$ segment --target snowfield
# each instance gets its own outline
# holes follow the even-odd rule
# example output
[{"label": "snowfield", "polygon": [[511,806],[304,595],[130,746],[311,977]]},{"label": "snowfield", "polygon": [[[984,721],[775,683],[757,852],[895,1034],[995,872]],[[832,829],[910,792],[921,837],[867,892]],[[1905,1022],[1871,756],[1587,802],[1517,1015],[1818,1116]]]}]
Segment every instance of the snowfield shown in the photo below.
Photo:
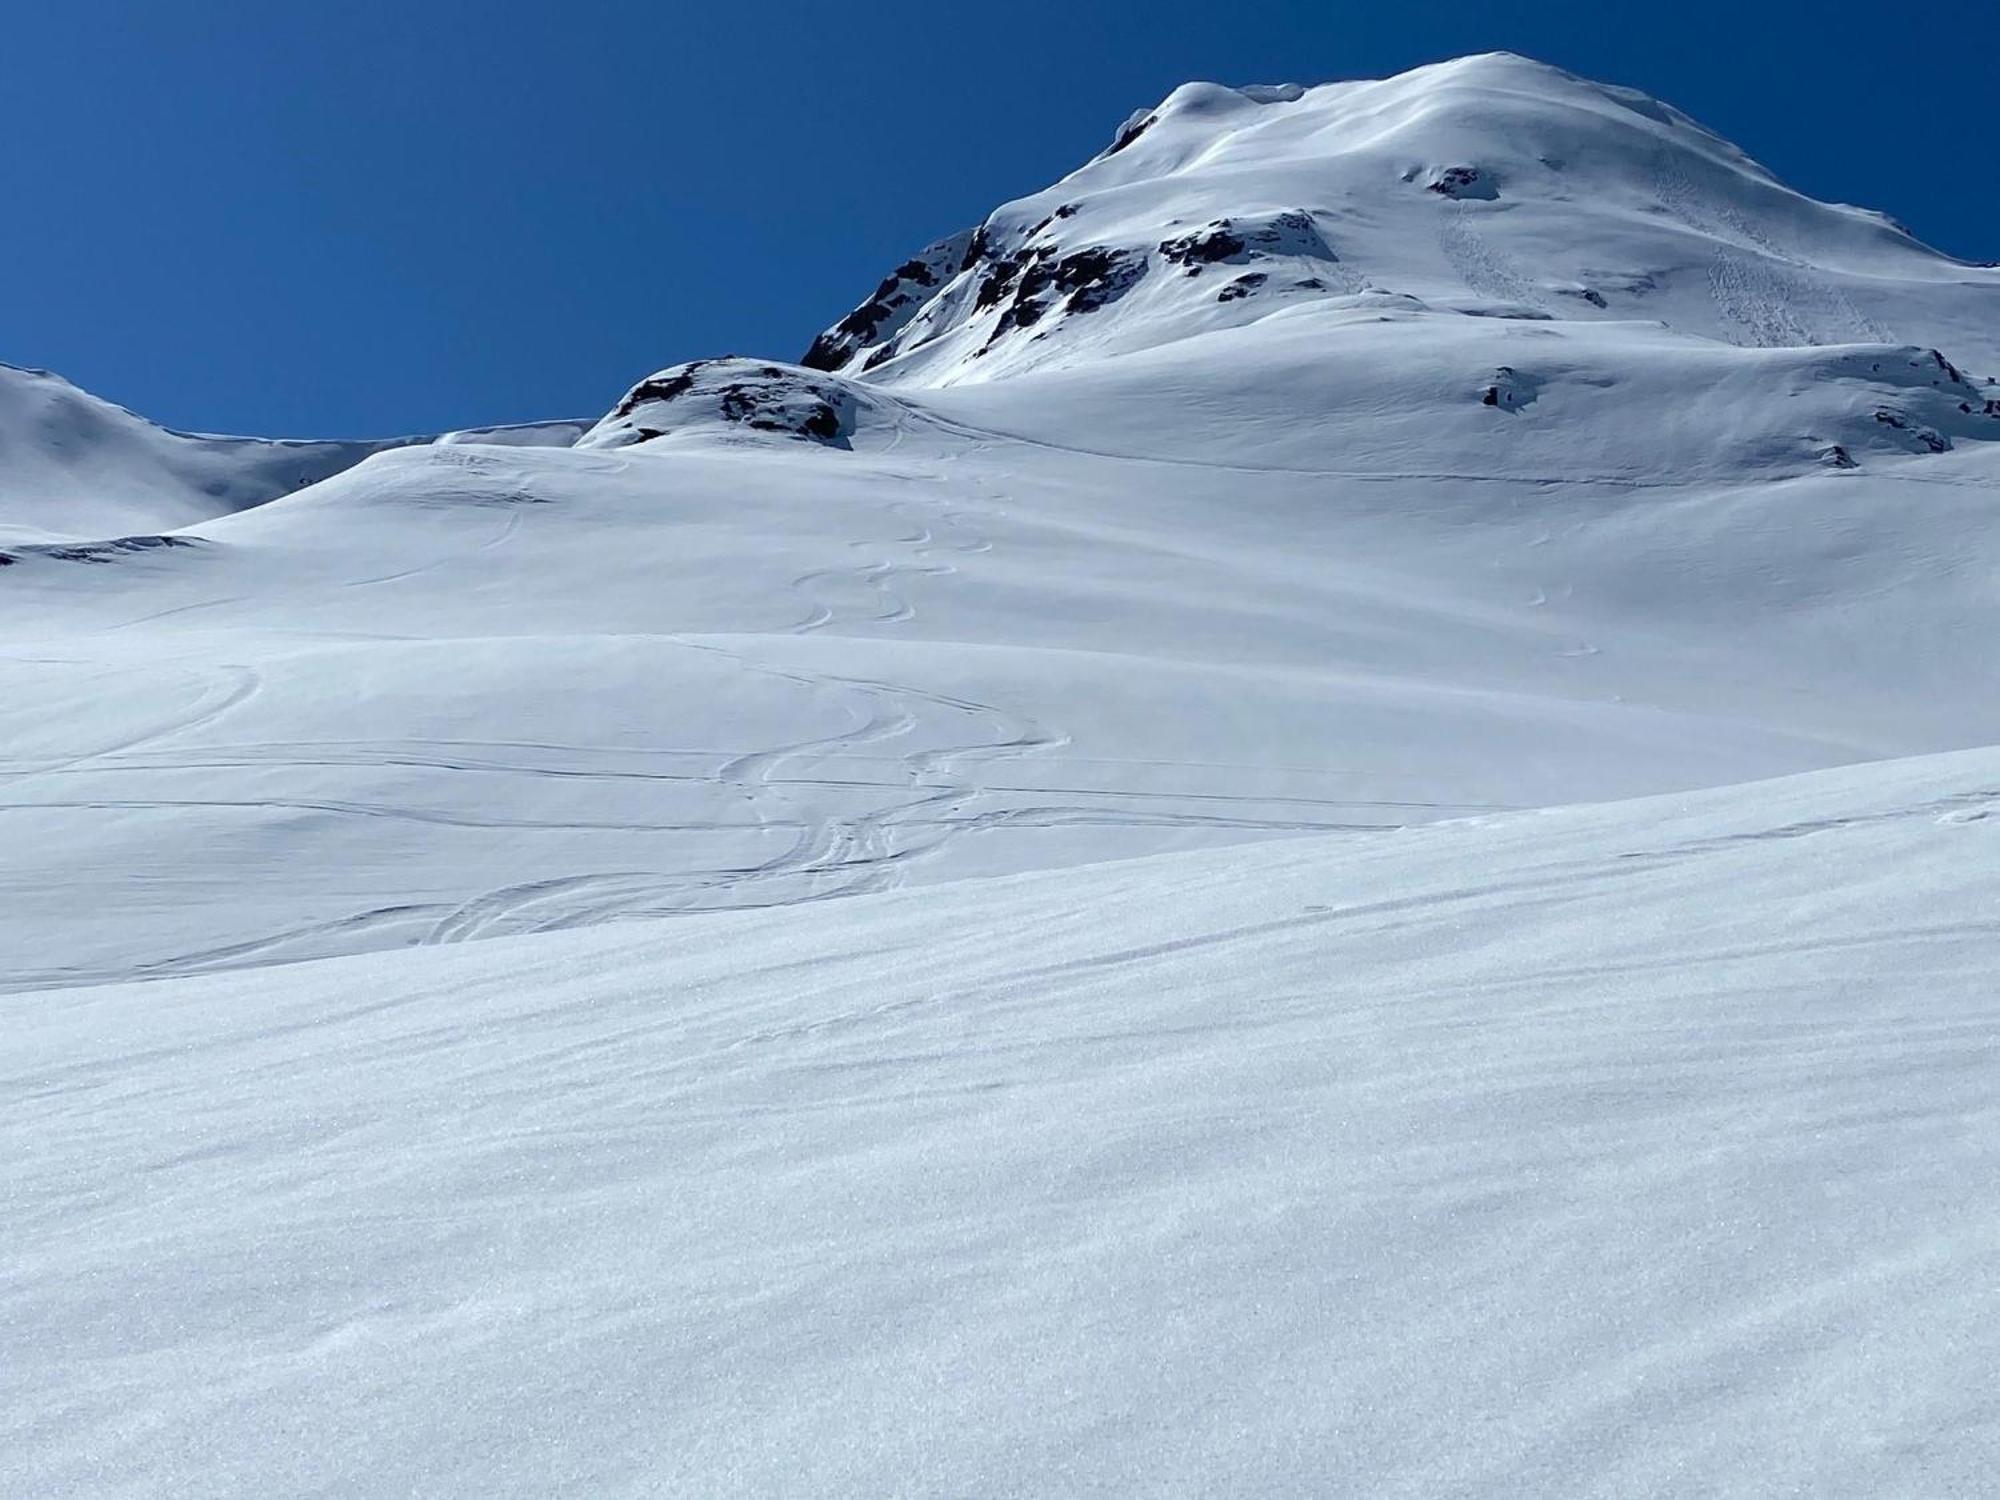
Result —
[{"label": "snowfield", "polygon": [[38,372],[0,371],[0,1495],[729,1494],[1976,1495],[2000,1462],[2000,1199],[2000,652],[2000,271],[1938,255],[1876,213],[1805,199],[1668,105],[1499,54],[1361,84],[1179,89],[1063,181],[917,253],[798,359],[694,359],[644,378],[599,418],[378,442],[185,437]]},{"label": "snowfield", "polygon": [[1999,1357],[2000,990],[2000,755],[1982,750],[1657,800],[1451,823],[1358,843],[1317,838],[884,894],[857,900],[10,999],[0,1119],[8,1240],[0,1472],[18,1495],[173,1494],[1980,1494],[2000,1437],[1988,1377]]}]

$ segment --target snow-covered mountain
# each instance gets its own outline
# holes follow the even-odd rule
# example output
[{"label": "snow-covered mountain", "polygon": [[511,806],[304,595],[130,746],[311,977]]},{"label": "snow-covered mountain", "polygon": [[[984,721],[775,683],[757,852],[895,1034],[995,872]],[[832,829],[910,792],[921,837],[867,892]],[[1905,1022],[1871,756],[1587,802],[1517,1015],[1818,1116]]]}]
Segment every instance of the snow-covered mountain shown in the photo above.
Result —
[{"label": "snow-covered mountain", "polygon": [[1999,741],[2000,271],[1942,257],[1875,213],[1809,201],[1668,105],[1501,54],[1362,84],[1178,89],[1065,179],[910,259],[796,362],[725,355],[643,378],[600,420],[363,445],[178,437],[47,377],[0,371],[0,1002],[17,1024],[1,1122],[14,1223],[0,1493],[145,1492],[198,1473],[207,1492],[944,1492],[1560,1493],[1952,1492],[2000,1457],[2000,1430],[1965,1398],[1994,1347],[1981,1100],[1991,1096],[1993,755]]},{"label": "snow-covered mountain", "polygon": [[1235,89],[1195,82],[1130,118],[1104,153],[1045,191],[1003,206],[977,228],[925,249],[812,346],[805,363],[896,385],[946,384],[1095,359],[1329,306],[1574,324],[1656,322],[1680,334],[1746,348],[1898,344],[1941,347],[1982,376],[2000,375],[2000,269],[1959,263],[1924,246],[1882,214],[1806,199],[1677,110],[1633,91],[1598,85],[1516,56],[1494,53],[1418,69],[1387,81]]}]

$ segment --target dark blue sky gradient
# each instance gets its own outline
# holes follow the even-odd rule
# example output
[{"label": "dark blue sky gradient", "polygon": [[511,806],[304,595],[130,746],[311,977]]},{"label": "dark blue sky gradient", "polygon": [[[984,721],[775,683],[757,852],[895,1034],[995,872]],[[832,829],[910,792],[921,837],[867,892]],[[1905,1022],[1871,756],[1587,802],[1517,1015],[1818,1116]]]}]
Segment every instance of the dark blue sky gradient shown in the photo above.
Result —
[{"label": "dark blue sky gradient", "polygon": [[0,33],[0,88],[10,130],[0,161],[0,360],[48,367],[171,426],[293,435],[380,434],[602,411],[636,378],[677,359],[734,351],[792,357],[909,251],[1060,175],[1103,146],[1122,117],[1191,77],[1236,83],[1378,76],[1462,52],[1509,48],[1674,101],[1809,193],[1887,210],[1942,250],[2000,259],[2000,180],[1992,176],[1990,114],[2000,72],[2000,5],[1924,8],[1783,0],[1657,4],[1374,0],[1371,4],[1036,0],[984,4],[531,4],[500,0],[78,0],[16,4]]}]

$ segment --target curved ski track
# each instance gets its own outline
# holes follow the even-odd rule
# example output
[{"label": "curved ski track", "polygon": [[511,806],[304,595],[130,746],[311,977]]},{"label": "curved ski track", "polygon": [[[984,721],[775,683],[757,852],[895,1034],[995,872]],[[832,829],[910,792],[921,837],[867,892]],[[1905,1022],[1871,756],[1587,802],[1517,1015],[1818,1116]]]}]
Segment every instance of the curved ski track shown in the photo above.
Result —
[{"label": "curved ski track", "polygon": [[[632,870],[579,872],[500,887],[469,899],[437,919],[422,941],[441,943],[691,912],[809,902],[885,889],[964,834],[1003,827],[1107,826],[1222,827],[1271,832],[1383,829],[1384,823],[1309,817],[1280,819],[1215,810],[1110,807],[1071,802],[972,811],[966,805],[985,791],[978,769],[1062,748],[1070,735],[1001,705],[888,680],[776,666],[712,642],[674,638],[675,645],[723,656],[742,669],[842,699],[852,723],[837,733],[737,754],[703,778],[734,788],[760,828],[791,836],[787,847],[761,862],[687,872]],[[865,561],[810,570],[791,580],[805,607],[790,633],[802,635],[843,628],[864,634],[913,621],[918,609],[900,587],[909,578],[950,578],[959,568],[950,558],[989,552],[994,545],[965,510],[902,500],[886,507],[901,533],[889,541],[849,543],[877,554]],[[900,756],[895,780],[842,776],[821,769],[832,762],[942,727],[945,743]],[[872,787],[892,794],[877,807],[841,814],[800,794],[805,788],[859,793]],[[1268,804],[1299,799],[1216,796],[1194,800]],[[1008,786],[990,791],[1032,795],[1043,788]],[[1085,797],[1123,801],[1123,793],[1085,792]]]},{"label": "curved ski track", "polygon": [[[318,912],[276,931],[219,941],[114,967],[80,966],[8,975],[2,988],[45,987],[203,972],[382,946],[442,943],[684,913],[818,901],[888,888],[963,835],[1005,828],[1232,828],[1263,834],[1395,828],[1405,821],[1390,807],[1314,798],[1037,785],[1042,778],[1021,775],[990,784],[982,772],[1069,745],[1069,734],[1001,704],[880,678],[760,661],[753,648],[673,635],[659,638],[664,648],[702,651],[840,706],[844,728],[795,742],[741,750],[668,747],[611,753],[595,746],[473,741],[250,741],[176,749],[168,742],[236,710],[262,686],[254,667],[216,667],[188,711],[131,738],[77,755],[0,766],[14,787],[35,778],[131,771],[403,767],[480,775],[552,777],[726,788],[748,819],[505,817],[357,797],[105,796],[10,798],[0,813],[66,808],[290,810],[463,828],[711,833],[738,828],[759,833],[771,853],[712,868],[574,870],[501,885],[464,898],[393,900],[351,913]],[[806,571],[791,580],[801,608],[788,633],[847,632],[861,638],[910,624],[919,611],[905,590],[912,580],[954,577],[962,560],[994,549],[971,508],[901,498],[887,503],[885,539],[849,542],[859,559]],[[527,495],[507,493],[509,515],[476,548],[485,552],[515,541]],[[400,573],[349,580],[351,588],[392,583],[451,564],[441,556]],[[1007,438],[924,417],[914,420],[958,429],[973,455]],[[972,488],[983,501],[1005,502],[976,477]],[[983,796],[1005,799],[1004,806],[973,806]]]}]

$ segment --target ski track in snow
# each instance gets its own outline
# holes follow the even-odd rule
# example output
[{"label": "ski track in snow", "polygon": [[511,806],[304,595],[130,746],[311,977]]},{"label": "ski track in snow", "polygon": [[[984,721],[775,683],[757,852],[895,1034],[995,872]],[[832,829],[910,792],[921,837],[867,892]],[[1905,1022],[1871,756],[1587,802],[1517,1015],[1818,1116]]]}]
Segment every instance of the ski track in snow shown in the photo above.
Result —
[{"label": "ski track in snow", "polygon": [[[734,787],[761,827],[796,832],[786,851],[751,866],[674,874],[659,872],[583,872],[485,892],[444,915],[424,938],[427,943],[457,942],[506,934],[729,908],[781,905],[884,890],[899,883],[903,869],[941,851],[954,837],[999,826],[1065,818],[1129,826],[1161,821],[1231,826],[1242,824],[1195,814],[1122,815],[1105,809],[1046,807],[967,815],[956,811],[982,789],[971,769],[1066,745],[1069,737],[993,705],[882,680],[781,669],[719,646],[683,641],[681,645],[723,656],[742,669],[848,699],[856,724],[832,735],[744,752],[722,764],[713,779]],[[940,506],[926,519],[913,502],[898,500],[884,513],[914,528],[888,543],[852,542],[852,548],[896,549],[901,555],[800,573],[790,586],[812,603],[793,634],[902,625],[916,619],[916,607],[893,586],[904,577],[950,578],[958,566],[932,559],[940,551],[969,556],[992,548],[964,511]],[[974,736],[903,757],[904,793],[867,812],[841,817],[812,813],[790,788],[815,784],[811,777],[782,777],[787,766],[856,753],[952,723],[971,727]],[[1274,825],[1287,832],[1326,824]]]},{"label": "ski track in snow", "polygon": [[[712,919],[21,999],[0,1115],[14,1264],[0,1487],[34,1496],[187,1488],[213,1493],[992,1493],[1829,1495],[1980,1494],[1997,1435],[1983,1380],[1996,1334],[1990,1194],[1996,911],[1980,875],[2000,797],[1994,754],[1982,750],[1677,797],[1428,828],[1362,851],[1327,841],[1130,863]],[[223,1400],[187,1367],[229,1369]],[[272,1442],[310,1414],[313,1442]]]},{"label": "ski track in snow", "polygon": [[190,714],[152,727],[135,736],[56,761],[30,762],[9,768],[0,762],[0,771],[12,784],[38,777],[59,774],[127,754],[147,746],[215,724],[255,696],[263,685],[260,673],[247,665],[220,664],[215,672],[225,685],[204,690]]},{"label": "ski track in snow", "polygon": [[[1306,802],[1285,797],[1036,786],[1030,777],[989,784],[995,767],[1067,747],[1070,735],[1002,706],[883,678],[826,673],[759,659],[754,648],[662,637],[662,649],[698,651],[840,706],[850,726],[829,734],[754,748],[691,753],[660,749],[677,768],[603,767],[591,747],[534,746],[537,759],[473,754],[437,742],[218,744],[180,749],[177,742],[217,723],[259,691],[259,675],[248,667],[224,667],[187,714],[78,755],[0,765],[15,794],[0,807],[0,823],[23,814],[193,811],[309,814],[480,831],[726,833],[739,827],[780,848],[743,862],[688,870],[585,869],[508,883],[458,899],[372,906],[186,952],[146,958],[130,971],[150,979],[279,961],[353,939],[370,946],[450,944],[504,935],[717,910],[803,903],[888,889],[960,838],[1005,828],[1233,829],[1262,835],[1399,826],[1391,803]],[[53,780],[32,796],[22,783],[78,775],[314,769],[409,770],[730,790],[747,821],[501,816],[355,796],[52,796]],[[961,496],[932,500],[892,499],[881,510],[887,540],[853,539],[844,545],[866,559],[807,570],[790,583],[804,606],[791,634],[851,634],[910,628],[919,613],[903,584],[947,584],[963,563],[995,546]],[[406,584],[517,542],[530,493],[505,482],[486,503],[508,507],[506,517],[470,551],[446,547],[420,565],[339,581],[343,590]],[[129,971],[76,965],[16,970],[5,979],[8,990],[105,981]],[[151,612],[108,628],[124,629],[222,606],[218,598]],[[449,467],[486,475],[495,461],[460,450],[441,455]],[[866,780],[814,772],[834,760],[875,766]],[[818,792],[876,801],[875,805],[834,810]],[[1010,805],[975,807],[990,790]],[[901,741],[922,747],[881,759]],[[973,451],[986,453],[993,439],[979,435]]]},{"label": "ski track in snow", "polygon": [[1547,309],[1541,292],[1510,258],[1494,248],[1478,228],[1477,215],[1468,203],[1446,200],[1438,225],[1438,242],[1454,273],[1472,290],[1502,302],[1521,304],[1530,308]]},{"label": "ski track in snow", "polygon": [[1713,244],[1707,275],[1711,298],[1725,325],[1736,330],[1735,341],[1754,347],[1788,347],[1848,342],[1895,343],[1890,332],[1858,310],[1844,292],[1822,272],[1778,247],[1737,209],[1704,195],[1672,155],[1662,152],[1655,163],[1655,192],[1678,220]]}]

